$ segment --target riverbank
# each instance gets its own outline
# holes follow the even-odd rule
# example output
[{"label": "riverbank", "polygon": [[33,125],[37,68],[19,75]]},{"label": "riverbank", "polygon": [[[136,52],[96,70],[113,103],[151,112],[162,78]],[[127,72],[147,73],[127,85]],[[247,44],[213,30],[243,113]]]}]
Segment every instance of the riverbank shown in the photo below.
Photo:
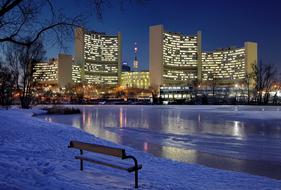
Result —
[{"label": "riverbank", "polygon": [[281,185],[281,181],[237,172],[232,172],[209,168],[193,164],[188,164],[155,157],[147,153],[123,146],[115,144],[86,133],[79,129],[65,125],[51,123],[32,117],[33,112],[39,113],[41,111],[36,109],[30,110],[25,110],[14,109],[10,110],[0,110],[0,184],[0,189],[96,189],[129,189],[133,187],[133,175],[122,171],[106,168],[92,164],[85,164],[85,171],[80,172],[78,161],[73,158],[78,153],[73,150],[69,150],[67,146],[70,140],[78,140],[112,146],[124,147],[129,153],[137,157],[143,168],[140,172],[140,189],[228,189],[279,189]]}]

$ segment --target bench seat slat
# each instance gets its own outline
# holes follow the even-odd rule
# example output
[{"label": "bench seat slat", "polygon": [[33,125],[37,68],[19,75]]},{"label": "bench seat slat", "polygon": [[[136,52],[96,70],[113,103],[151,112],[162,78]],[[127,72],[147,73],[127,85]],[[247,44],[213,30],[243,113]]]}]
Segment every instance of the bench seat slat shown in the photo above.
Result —
[{"label": "bench seat slat", "polygon": [[122,158],[125,156],[125,150],[123,149],[110,147],[99,145],[87,143],[82,142],[78,141],[71,141],[70,143],[70,147],[73,148],[89,151],[90,151],[102,154],[109,155]]},{"label": "bench seat slat", "polygon": [[88,161],[94,163],[103,165],[118,169],[128,171],[128,168],[121,166],[115,165],[105,162],[97,160],[96,160],[89,158],[81,156],[75,156],[75,159],[78,159]]},{"label": "bench seat slat", "polygon": [[[135,171],[135,167],[134,166],[130,167],[126,167],[118,165],[114,165],[107,162],[102,162],[104,161],[97,160],[90,158],[82,156],[75,156],[75,159],[78,159],[91,162],[94,163],[103,165],[118,169],[123,170],[130,172],[131,172]],[[138,165],[137,170],[140,170],[142,167],[142,165]]]}]

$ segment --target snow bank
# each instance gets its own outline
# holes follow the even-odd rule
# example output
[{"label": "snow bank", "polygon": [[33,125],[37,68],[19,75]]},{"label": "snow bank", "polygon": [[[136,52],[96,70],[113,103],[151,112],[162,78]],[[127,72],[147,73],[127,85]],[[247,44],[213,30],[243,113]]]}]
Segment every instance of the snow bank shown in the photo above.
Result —
[{"label": "snow bank", "polygon": [[89,163],[85,163],[85,171],[81,172],[79,169],[79,162],[73,158],[79,152],[66,148],[70,140],[77,140],[113,146],[119,146],[124,148],[131,154],[137,157],[143,168],[140,172],[140,189],[197,189],[201,190],[212,189],[218,190],[233,189],[269,189],[274,190],[280,189],[281,185],[281,181],[271,179],[242,173],[219,170],[196,165],[187,164],[155,157],[149,154],[103,140],[86,133],[79,129],[60,124],[51,124],[40,119],[31,117],[33,111],[39,112],[37,110],[0,110],[0,189],[130,189],[134,186],[133,175],[125,172],[106,167],[106,168]]}]

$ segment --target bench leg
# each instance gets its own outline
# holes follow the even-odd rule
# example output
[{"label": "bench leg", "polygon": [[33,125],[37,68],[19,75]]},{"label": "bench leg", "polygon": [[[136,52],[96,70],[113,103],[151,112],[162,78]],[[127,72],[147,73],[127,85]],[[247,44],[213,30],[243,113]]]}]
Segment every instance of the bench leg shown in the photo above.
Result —
[{"label": "bench leg", "polygon": [[[83,161],[84,160],[80,159],[80,170],[83,171]],[[80,155],[83,155],[83,150],[80,149]]]},{"label": "bench leg", "polygon": [[135,170],[135,188],[138,188],[138,170]]},{"label": "bench leg", "polygon": [[83,160],[80,160],[80,170],[83,171]]}]

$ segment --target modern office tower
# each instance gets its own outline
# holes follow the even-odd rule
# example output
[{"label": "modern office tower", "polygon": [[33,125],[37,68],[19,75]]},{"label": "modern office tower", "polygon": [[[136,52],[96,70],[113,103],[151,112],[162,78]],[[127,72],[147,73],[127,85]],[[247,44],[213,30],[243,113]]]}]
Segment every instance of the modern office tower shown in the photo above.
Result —
[{"label": "modern office tower", "polygon": [[58,85],[61,87],[65,87],[67,85],[72,83],[72,71],[73,57],[70,55],[63,54],[59,54],[58,57]]},{"label": "modern office tower", "polygon": [[122,72],[121,77],[121,86],[129,88],[135,88],[148,89],[150,86],[150,78],[149,73],[148,71],[144,71],[136,72],[132,71],[134,72]]},{"label": "modern office tower", "polygon": [[121,68],[121,33],[119,33],[115,36],[107,35],[105,33],[91,32],[85,30],[81,28],[77,28],[75,31],[75,56],[74,63],[81,66],[81,81],[89,83],[111,85],[116,85],[120,82]]},{"label": "modern office tower", "polygon": [[50,59],[49,62],[44,62],[36,63],[34,67],[33,68],[33,80],[36,82],[46,84],[52,84],[57,85],[60,87],[65,87],[67,84],[72,83],[72,79],[71,75],[72,71],[72,64],[73,60],[71,55],[59,54],[57,58]]},{"label": "modern office tower", "polygon": [[58,78],[58,66],[57,61],[56,59],[52,59],[48,61],[50,62],[44,62],[36,63],[34,67],[33,68],[33,81],[35,82],[53,84],[57,84]]},{"label": "modern office tower", "polygon": [[155,88],[159,88],[161,86],[186,86],[191,83],[195,80],[201,80],[201,32],[196,33],[198,35],[188,36],[177,33],[173,33],[165,31],[163,25],[150,26],[150,51],[149,49],[150,57],[150,67],[149,65],[151,86]]},{"label": "modern office tower", "polygon": [[[257,64],[257,43],[249,42],[245,42],[244,47],[240,48],[232,48],[222,49],[211,52],[206,52],[202,53],[202,83],[215,80],[216,83],[220,85],[226,85],[235,84],[243,82],[247,76],[249,74],[253,72],[253,64]],[[254,81],[251,81],[252,85]]]}]

